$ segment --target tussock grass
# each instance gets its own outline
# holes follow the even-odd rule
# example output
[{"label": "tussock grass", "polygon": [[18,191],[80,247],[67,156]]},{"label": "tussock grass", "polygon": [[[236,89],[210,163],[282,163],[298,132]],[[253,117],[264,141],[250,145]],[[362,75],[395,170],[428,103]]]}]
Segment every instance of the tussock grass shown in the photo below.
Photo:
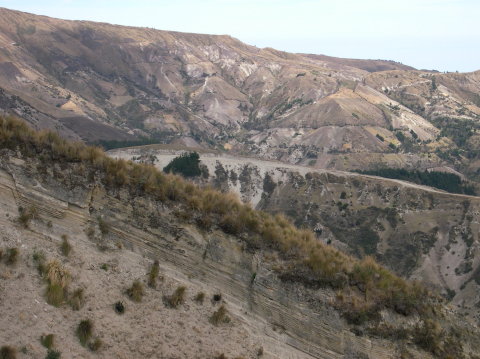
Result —
[{"label": "tussock grass", "polygon": [[93,334],[93,322],[89,319],[85,319],[87,320],[82,320],[78,325],[76,330],[76,334],[79,340],[81,345],[85,347],[87,345],[91,338]]},{"label": "tussock grass", "polygon": [[228,312],[224,305],[221,305],[218,310],[214,312],[210,318],[209,317],[209,322],[214,325],[217,326],[221,324],[225,324],[230,322],[231,320],[229,316],[228,317]]},{"label": "tussock grass", "polygon": [[312,232],[295,228],[291,222],[281,215],[274,216],[255,210],[244,204],[233,194],[224,194],[211,188],[201,189],[184,180],[178,176],[162,173],[150,165],[138,164],[128,161],[109,158],[101,149],[87,146],[78,142],[68,142],[52,132],[45,131],[35,132],[22,121],[11,117],[0,117],[0,147],[20,151],[23,155],[32,157],[40,155],[47,160],[65,163],[83,162],[88,175],[102,183],[109,190],[114,191],[123,188],[133,195],[146,196],[176,210],[183,210],[187,219],[195,223],[207,218],[206,228],[219,228],[228,233],[238,235],[250,249],[263,249],[277,252],[287,265],[278,266],[278,273],[283,280],[294,280],[316,287],[331,287],[340,292],[335,306],[348,318],[352,303],[354,303],[354,311],[359,311],[360,317],[386,308],[406,315],[417,313],[423,316],[431,314],[438,299],[417,283],[404,281],[368,258],[360,261],[316,240]]},{"label": "tussock grass", "polygon": [[172,295],[167,296],[163,296],[163,301],[166,306],[170,308],[176,308],[180,305],[184,303],[185,297],[186,287],[184,286],[179,286],[174,292]]},{"label": "tussock grass", "polygon": [[137,281],[134,281],[131,287],[126,290],[126,293],[131,300],[137,302],[141,302],[144,295],[144,287],[142,283],[140,281],[136,280]]},{"label": "tussock grass", "polygon": [[52,260],[46,265],[45,270],[44,277],[47,282],[47,288],[45,293],[46,301],[51,305],[58,307],[64,303],[66,299],[67,293],[67,287],[71,280],[71,276],[69,272],[56,260]]},{"label": "tussock grass", "polygon": [[199,292],[194,298],[195,301],[200,304],[203,304],[205,297],[205,293],[203,292]]},{"label": "tussock grass", "polygon": [[28,228],[31,220],[34,219],[38,218],[38,210],[33,206],[27,208],[19,207],[19,214],[18,221],[24,228]]},{"label": "tussock grass", "polygon": [[74,311],[78,311],[79,310],[83,307],[85,303],[85,299],[84,292],[83,288],[79,288],[75,290],[74,290],[72,294],[70,296],[68,301],[71,307]]},{"label": "tussock grass", "polygon": [[157,260],[155,260],[151,267],[151,268],[148,275],[148,286],[152,288],[156,288],[157,282],[157,280],[159,276],[159,261]]},{"label": "tussock grass", "polygon": [[45,358],[46,359],[60,359],[61,357],[61,353],[59,351],[55,350],[48,350],[47,354]]}]

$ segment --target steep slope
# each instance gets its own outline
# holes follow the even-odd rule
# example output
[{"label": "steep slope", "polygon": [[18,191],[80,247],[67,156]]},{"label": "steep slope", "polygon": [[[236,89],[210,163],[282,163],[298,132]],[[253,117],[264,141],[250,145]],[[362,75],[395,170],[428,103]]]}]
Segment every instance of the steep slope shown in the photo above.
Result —
[{"label": "steep slope", "polygon": [[[34,133],[17,120],[3,119],[0,125],[2,225],[7,236],[2,236],[2,248],[10,247],[2,263],[4,296],[0,304],[7,315],[0,318],[2,330],[2,342],[20,348],[23,356],[38,355],[42,350],[34,339],[40,335],[33,326],[26,333],[22,320],[48,320],[50,326],[37,329],[53,332],[60,338],[62,349],[75,357],[103,357],[135,355],[189,357],[191,347],[210,356],[224,350],[229,355],[244,355],[248,357],[291,358],[396,358],[402,355],[416,358],[441,357],[472,358],[479,350],[475,337],[477,328],[459,320],[420,285],[403,281],[377,265],[370,258],[360,262],[316,241],[309,232],[296,229],[280,216],[273,217],[252,210],[229,196],[202,190],[175,177],[162,175],[150,167],[109,159],[96,149],[68,143],[51,133]],[[174,340],[164,324],[148,320],[158,318],[158,309],[170,320],[174,316],[161,306],[160,295],[169,295],[179,282],[196,292],[221,293],[232,322],[210,320],[219,328],[210,328],[205,317],[217,308],[209,304],[197,310],[189,294],[179,312],[175,325],[181,338]],[[136,278],[143,282],[142,276],[152,259],[158,259],[167,278],[158,290],[147,289],[144,306],[127,301],[127,310],[122,322],[112,311],[112,302],[123,296],[122,292]],[[84,306],[80,305],[72,312],[62,300],[56,302],[60,309],[43,304],[42,291],[50,303],[56,298],[48,294],[56,284],[61,289],[80,286],[86,294]],[[89,347],[95,354],[89,352],[74,339],[76,324],[82,318],[92,318],[96,313],[94,334],[102,339],[104,346],[99,349],[92,337]],[[63,260],[54,249],[69,237],[74,254]],[[225,326],[233,336],[215,348],[209,346],[213,337],[218,342],[225,334]],[[125,343],[129,325],[135,330],[135,343]],[[195,326],[180,319],[191,316],[199,321]],[[190,343],[193,331],[205,342]],[[47,257],[34,253],[35,246],[41,246]],[[100,270],[94,265],[98,261],[108,261]],[[70,291],[63,291],[69,303],[72,299]],[[172,296],[162,300],[173,307]],[[41,281],[37,270],[45,274],[45,281]],[[148,332],[159,333],[164,342]],[[236,223],[243,223],[246,227],[236,229]],[[47,260],[57,258],[54,266]],[[135,252],[151,259],[141,259]],[[14,217],[20,205],[19,218]],[[179,347],[188,342],[189,348]]]},{"label": "steep slope", "polygon": [[[0,8],[0,105],[6,112],[13,111],[39,128],[55,128],[66,136],[91,142],[103,141],[108,147],[135,141],[182,144],[207,148],[224,148],[230,151],[316,167],[347,170],[383,166],[422,168],[450,166],[474,178],[480,165],[476,158],[480,84],[477,74],[437,74],[413,70],[407,66],[386,61],[337,59],[324,56],[293,54],[250,46],[230,37],[180,33],[88,22],[65,21]],[[455,130],[465,124],[470,128],[467,140]]]},{"label": "steep slope", "polygon": [[[480,303],[480,259],[478,230],[480,207],[479,197],[451,194],[431,188],[405,182],[336,171],[315,170],[305,167],[249,158],[236,157],[205,151],[200,153],[201,163],[206,166],[209,176],[207,181],[203,178],[197,179],[200,183],[209,184],[224,191],[236,192],[244,202],[250,203],[256,208],[272,213],[286,213],[299,227],[307,227],[315,231],[318,238],[356,256],[374,255],[377,260],[404,277],[421,280],[438,289],[458,310],[466,313],[473,319],[480,321],[479,307]],[[112,150],[107,153],[112,157],[152,163],[160,170],[183,151],[151,146]]]}]

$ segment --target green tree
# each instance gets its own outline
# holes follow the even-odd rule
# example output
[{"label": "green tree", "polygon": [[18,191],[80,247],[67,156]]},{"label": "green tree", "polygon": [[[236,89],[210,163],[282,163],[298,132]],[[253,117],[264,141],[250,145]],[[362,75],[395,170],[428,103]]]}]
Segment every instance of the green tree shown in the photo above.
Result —
[{"label": "green tree", "polygon": [[195,177],[201,175],[200,163],[199,154],[196,152],[192,152],[188,153],[184,153],[177,157],[172,160],[167,166],[163,168],[163,172],[170,173],[180,174],[185,177]]}]

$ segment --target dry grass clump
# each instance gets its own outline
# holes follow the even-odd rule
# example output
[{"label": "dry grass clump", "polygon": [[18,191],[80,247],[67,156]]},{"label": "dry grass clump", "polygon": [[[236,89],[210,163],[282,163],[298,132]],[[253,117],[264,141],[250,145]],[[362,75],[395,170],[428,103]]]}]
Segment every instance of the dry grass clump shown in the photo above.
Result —
[{"label": "dry grass clump", "polygon": [[13,347],[9,346],[2,346],[0,349],[0,359],[16,359],[16,351]]},{"label": "dry grass clump", "polygon": [[[406,315],[416,313],[423,315],[431,309],[436,300],[418,284],[404,281],[370,260],[359,261],[317,241],[312,232],[295,228],[293,224],[283,216],[273,216],[260,211],[256,211],[244,204],[234,194],[225,194],[212,189],[200,189],[178,176],[162,173],[150,165],[141,164],[109,158],[100,149],[79,143],[70,143],[50,131],[34,132],[23,121],[9,117],[0,117],[0,147],[19,150],[27,157],[42,154],[44,158],[59,162],[83,162],[90,176],[103,183],[107,190],[115,190],[122,186],[134,195],[145,195],[164,204],[185,212],[185,218],[194,222],[202,222],[204,218],[209,218],[204,227],[210,228],[216,226],[243,239],[250,248],[260,248],[277,251],[281,258],[288,261],[288,265],[278,270],[281,279],[300,281],[308,285],[333,287],[344,294],[344,300],[340,299],[337,304],[340,310],[354,302],[362,317],[364,311],[378,311],[387,308]],[[107,233],[105,229],[100,228],[102,234]]]},{"label": "dry grass clump", "polygon": [[74,290],[70,297],[68,301],[71,307],[74,311],[77,311],[81,309],[85,303],[85,299],[84,292],[83,288],[79,288],[75,290]]},{"label": "dry grass clump", "polygon": [[179,286],[174,292],[172,295],[167,296],[163,296],[163,301],[165,305],[166,306],[170,308],[176,308],[180,305],[184,303],[185,297],[186,287],[184,286]]},{"label": "dry grass clump", "polygon": [[228,317],[228,312],[224,305],[221,305],[217,311],[215,311],[209,319],[210,323],[216,326],[223,324],[229,323],[231,320],[229,316]]},{"label": "dry grass clump", "polygon": [[43,277],[46,271],[46,261],[45,254],[41,251],[39,251],[35,250],[32,255],[32,258],[37,268],[39,275]]},{"label": "dry grass clump", "polygon": [[45,358],[46,359],[60,359],[61,357],[61,353],[59,351],[51,349],[49,349]]},{"label": "dry grass clump", "polygon": [[46,266],[46,270],[44,276],[47,282],[47,288],[45,294],[47,303],[54,306],[58,307],[63,304],[66,298],[67,294],[67,287],[70,282],[71,278],[70,273],[56,260],[51,260]]},{"label": "dry grass clump", "polygon": [[144,295],[144,287],[142,283],[140,281],[136,280],[137,281],[134,281],[131,287],[126,290],[126,293],[131,300],[137,302],[141,302]]},{"label": "dry grass clump", "polygon": [[158,260],[155,260],[149,272],[148,277],[148,286],[152,288],[156,288],[157,282],[157,280],[159,276],[159,269],[160,269]]},{"label": "dry grass clump", "polygon": [[72,248],[68,240],[68,236],[65,234],[64,234],[60,237],[62,238],[62,242],[60,246],[60,250],[62,254],[66,257],[68,257],[72,249]]},{"label": "dry grass clump", "polygon": [[195,301],[200,304],[203,304],[205,297],[205,293],[203,292],[199,292],[194,298]]}]

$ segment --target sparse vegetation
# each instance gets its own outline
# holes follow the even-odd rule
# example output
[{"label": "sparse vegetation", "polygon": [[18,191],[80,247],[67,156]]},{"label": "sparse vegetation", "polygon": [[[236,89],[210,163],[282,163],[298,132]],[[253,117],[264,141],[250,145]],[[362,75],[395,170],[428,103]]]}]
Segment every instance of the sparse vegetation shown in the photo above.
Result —
[{"label": "sparse vegetation", "polygon": [[229,323],[231,320],[226,309],[224,305],[221,305],[217,311],[215,311],[209,319],[210,323],[217,326],[221,324]]},{"label": "sparse vegetation", "polygon": [[87,319],[86,320],[82,320],[77,327],[76,332],[76,334],[82,346],[86,347],[91,338],[93,334],[93,323],[91,320]]},{"label": "sparse vegetation", "polygon": [[54,306],[58,307],[63,304],[66,298],[67,291],[67,287],[70,282],[70,274],[57,260],[51,260],[46,266],[46,270],[44,275],[47,282],[47,288],[45,294],[47,303]]},{"label": "sparse vegetation", "polygon": [[144,289],[143,285],[140,281],[136,280],[137,281],[134,281],[131,287],[126,290],[126,293],[131,300],[137,302],[141,302],[144,295]]},{"label": "sparse vegetation", "polygon": [[60,359],[61,357],[61,353],[59,351],[53,350],[48,350],[47,354],[45,358],[46,359]]},{"label": "sparse vegetation", "polygon": [[172,295],[163,297],[163,301],[166,306],[170,308],[176,308],[180,305],[184,303],[186,288],[185,286],[179,286],[174,292]]},{"label": "sparse vegetation", "polygon": [[123,303],[124,302],[118,301],[114,304],[114,309],[117,314],[124,314],[125,310],[125,307]]},{"label": "sparse vegetation", "polygon": [[94,352],[95,352],[99,351],[102,347],[103,346],[103,342],[100,338],[96,338],[88,344],[89,349]]},{"label": "sparse vegetation", "polygon": [[153,263],[148,275],[148,286],[152,288],[156,288],[158,276],[159,276],[159,261],[155,259],[154,263]]},{"label": "sparse vegetation", "polygon": [[16,248],[10,248],[6,250],[5,261],[6,264],[11,266],[16,264],[18,260],[19,254],[19,250]]},{"label": "sparse vegetation", "polygon": [[[107,157],[102,150],[79,143],[70,143],[51,132],[34,132],[22,121],[9,117],[0,117],[0,147],[19,151],[27,157],[40,156],[46,161],[55,161],[67,166],[80,162],[84,165],[86,177],[93,178],[104,186],[107,191],[116,191],[123,188],[137,196],[143,195],[168,207],[183,210],[193,224],[201,216],[208,215],[212,222],[212,227],[218,226],[226,215],[230,216],[239,236],[248,248],[252,250],[261,249],[267,251],[275,251],[280,257],[288,261],[288,266],[279,266],[276,270],[281,279],[285,281],[292,280],[317,287],[333,287],[346,297],[354,294],[360,305],[355,308],[369,307],[374,311],[388,309],[401,313],[417,313],[421,316],[430,315],[438,299],[418,284],[405,281],[382,267],[369,261],[359,261],[317,240],[312,232],[295,228],[291,222],[281,215],[273,216],[261,211],[256,211],[249,206],[244,204],[234,195],[221,193],[212,189],[201,189],[174,175],[161,173],[151,165],[139,164]],[[337,305],[342,312],[342,300]]]},{"label": "sparse vegetation", "polygon": [[16,351],[13,347],[9,346],[2,346],[0,349],[0,359],[16,359]]},{"label": "sparse vegetation", "polygon": [[18,220],[21,225],[25,228],[28,228],[31,220],[37,218],[38,216],[38,212],[36,208],[37,207],[32,206],[28,208],[19,207],[19,215]]},{"label": "sparse vegetation", "polygon": [[49,334],[47,335],[42,335],[40,339],[41,344],[46,348],[48,349],[52,349],[54,346],[54,334]]},{"label": "sparse vegetation", "polygon": [[205,293],[203,292],[199,292],[194,298],[195,301],[200,304],[203,304],[205,296]]},{"label": "sparse vegetation", "polygon": [[101,236],[106,236],[110,231],[110,226],[103,218],[99,217],[98,218],[98,225],[100,232],[103,235]]},{"label": "sparse vegetation", "polygon": [[361,171],[357,171],[363,174],[403,180],[444,190],[448,192],[466,194],[471,195],[475,195],[475,191],[473,187],[456,175],[452,173],[429,171],[424,171],[389,168],[381,168],[381,169]]},{"label": "sparse vegetation", "polygon": [[78,288],[72,293],[69,299],[69,303],[72,309],[76,311],[80,310],[83,306],[85,303],[84,291],[83,288]]},{"label": "sparse vegetation", "polygon": [[62,254],[66,257],[68,257],[70,253],[72,248],[68,240],[68,236],[64,234],[63,234],[61,238],[62,238],[62,242],[60,246],[60,250]]}]

